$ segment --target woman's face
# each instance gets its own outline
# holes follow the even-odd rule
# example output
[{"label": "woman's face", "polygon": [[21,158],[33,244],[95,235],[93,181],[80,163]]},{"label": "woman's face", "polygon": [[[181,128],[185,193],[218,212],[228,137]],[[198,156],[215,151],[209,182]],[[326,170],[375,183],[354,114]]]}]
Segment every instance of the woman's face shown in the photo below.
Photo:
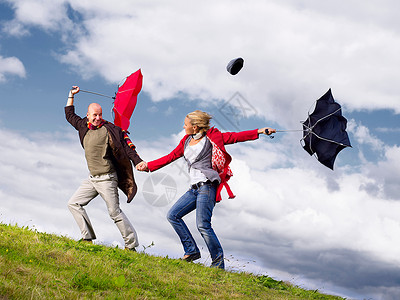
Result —
[{"label": "woman's face", "polygon": [[198,132],[198,127],[197,125],[193,126],[191,123],[190,119],[187,116],[184,121],[184,124],[183,128],[185,129],[185,133],[188,135],[190,135],[194,134]]}]

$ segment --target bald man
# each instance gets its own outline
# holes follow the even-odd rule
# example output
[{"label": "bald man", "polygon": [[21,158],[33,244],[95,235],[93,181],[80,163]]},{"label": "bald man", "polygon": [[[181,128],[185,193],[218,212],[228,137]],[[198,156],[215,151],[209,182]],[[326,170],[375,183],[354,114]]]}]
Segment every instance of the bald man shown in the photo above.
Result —
[{"label": "bald man", "polygon": [[124,135],[120,127],[106,121],[102,117],[102,109],[100,105],[96,103],[91,103],[88,107],[87,115],[84,119],[75,114],[74,101],[74,97],[80,90],[78,86],[74,86],[69,93],[65,113],[67,121],[78,131],[81,144],[84,149],[89,173],[89,177],[83,181],[78,189],[68,201],[68,207],[71,212],[81,231],[82,240],[92,242],[96,237],[92,226],[84,207],[99,194],[102,197],[106,204],[110,216],[118,228],[123,238],[125,245],[125,249],[134,250],[139,245],[136,231],[126,216],[120,208],[118,191],[118,187],[126,194],[128,203],[132,200],[138,190],[134,178],[131,160],[135,166],[142,162],[134,147],[130,148],[124,139]]}]

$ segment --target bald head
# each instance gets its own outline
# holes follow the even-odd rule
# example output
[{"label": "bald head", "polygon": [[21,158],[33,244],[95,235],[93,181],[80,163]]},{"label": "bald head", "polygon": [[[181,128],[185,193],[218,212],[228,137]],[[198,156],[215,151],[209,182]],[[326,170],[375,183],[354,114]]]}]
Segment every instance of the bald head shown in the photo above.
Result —
[{"label": "bald head", "polygon": [[88,113],[92,110],[99,110],[101,111],[102,109],[100,105],[101,104],[95,103],[91,103],[90,105],[89,103],[88,109]]},{"label": "bald head", "polygon": [[88,107],[87,117],[89,122],[95,126],[101,125],[100,124],[102,120],[102,110],[101,106],[97,103],[91,103]]}]

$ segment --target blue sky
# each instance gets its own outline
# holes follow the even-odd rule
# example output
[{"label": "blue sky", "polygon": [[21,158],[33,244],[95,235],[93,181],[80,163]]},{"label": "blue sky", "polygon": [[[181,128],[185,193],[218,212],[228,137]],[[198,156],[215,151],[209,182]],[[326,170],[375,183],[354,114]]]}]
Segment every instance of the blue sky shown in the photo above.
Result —
[{"label": "blue sky", "polygon": [[[224,1],[138,1],[97,1],[95,7],[90,1],[2,0],[0,4],[0,137],[3,141],[0,146],[0,221],[32,226],[41,230],[79,238],[79,232],[65,204],[88,172],[76,132],[65,120],[63,110],[70,87],[76,84],[83,89],[113,96],[121,79],[140,68],[143,74],[143,86],[131,123],[131,136],[143,160],[152,160],[171,151],[181,138],[184,115],[196,109],[208,110],[214,117],[213,124],[223,130],[243,130],[269,126],[279,129],[300,129],[312,104],[330,88],[336,100],[342,105],[352,146],[339,154],[332,172],[307,154],[300,145],[301,132],[276,133],[273,139],[263,136],[258,141],[227,146],[233,158],[231,187],[237,196],[234,200],[225,200],[217,206],[212,222],[229,259],[229,269],[263,273],[304,286],[356,299],[398,299],[400,295],[400,203],[399,190],[400,168],[399,79],[400,22],[397,16],[400,4],[393,0],[345,1],[304,1],[300,0],[236,2]],[[179,257],[183,254],[178,239],[164,217],[172,203],[188,188],[182,160],[151,174],[135,173],[140,191],[132,204],[127,205],[121,192],[121,205],[137,229],[141,246],[156,244],[145,251],[152,254]],[[89,204],[88,211],[98,236],[98,243],[121,245],[122,240],[106,213],[104,205],[100,199]],[[173,195],[160,206],[149,203],[144,191],[148,179],[166,175],[177,185]],[[104,117],[110,121],[112,104],[110,99],[79,92],[75,103],[78,114],[84,115],[88,104],[94,101],[102,104]],[[225,69],[228,62],[235,57],[244,57],[244,68],[235,76],[231,76]],[[205,247],[195,229],[192,215],[187,220],[202,248],[205,265],[209,264]],[[157,191],[164,194],[162,184]]]}]

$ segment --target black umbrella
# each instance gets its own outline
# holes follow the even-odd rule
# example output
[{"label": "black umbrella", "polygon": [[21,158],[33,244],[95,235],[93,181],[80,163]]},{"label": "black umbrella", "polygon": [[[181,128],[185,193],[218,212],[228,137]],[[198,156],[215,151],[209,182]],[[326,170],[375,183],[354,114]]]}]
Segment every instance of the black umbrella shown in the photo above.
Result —
[{"label": "black umbrella", "polygon": [[347,120],[342,115],[341,105],[334,101],[330,88],[321,98],[316,101],[315,109],[308,117],[306,121],[302,122],[303,126],[303,137],[301,141],[304,143],[303,148],[311,155],[316,155],[317,159],[324,165],[333,170],[333,167],[336,157],[341,150],[347,147],[351,147],[350,141],[346,130]]},{"label": "black umbrella", "polygon": [[316,101],[315,109],[311,114],[309,113],[306,121],[302,122],[303,126],[303,130],[278,130],[275,132],[303,131],[303,137],[301,141],[303,148],[311,155],[315,155],[320,162],[327,167],[333,170],[333,167],[336,157],[341,150],[347,147],[351,147],[350,141],[346,130],[347,120],[342,115],[341,105],[334,101],[330,88],[321,98]]}]

